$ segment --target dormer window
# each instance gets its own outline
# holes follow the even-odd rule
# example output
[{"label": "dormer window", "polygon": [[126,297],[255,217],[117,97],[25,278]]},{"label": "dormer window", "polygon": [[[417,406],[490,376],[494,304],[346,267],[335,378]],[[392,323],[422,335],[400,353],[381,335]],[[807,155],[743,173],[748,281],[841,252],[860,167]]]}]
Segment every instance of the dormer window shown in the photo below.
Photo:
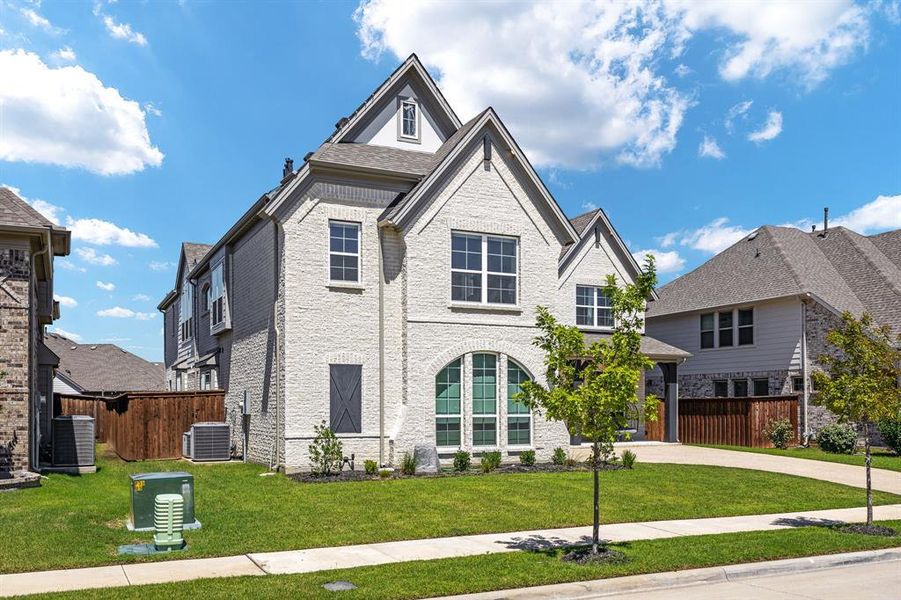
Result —
[{"label": "dormer window", "polygon": [[414,99],[409,98],[400,100],[400,110],[399,137],[408,141],[412,140],[419,141],[419,121],[418,104]]}]

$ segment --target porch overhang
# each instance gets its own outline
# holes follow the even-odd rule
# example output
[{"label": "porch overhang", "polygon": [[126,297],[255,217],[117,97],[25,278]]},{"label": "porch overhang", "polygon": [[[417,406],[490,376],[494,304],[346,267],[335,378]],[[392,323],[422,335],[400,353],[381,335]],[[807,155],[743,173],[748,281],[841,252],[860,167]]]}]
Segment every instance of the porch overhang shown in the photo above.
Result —
[{"label": "porch overhang", "polygon": [[[692,356],[691,353],[651,337],[643,334],[641,338],[641,343],[640,348],[641,352],[656,362],[664,362],[680,364]],[[588,332],[582,331],[586,344],[590,344],[607,341],[612,338],[612,333],[602,332]]]}]

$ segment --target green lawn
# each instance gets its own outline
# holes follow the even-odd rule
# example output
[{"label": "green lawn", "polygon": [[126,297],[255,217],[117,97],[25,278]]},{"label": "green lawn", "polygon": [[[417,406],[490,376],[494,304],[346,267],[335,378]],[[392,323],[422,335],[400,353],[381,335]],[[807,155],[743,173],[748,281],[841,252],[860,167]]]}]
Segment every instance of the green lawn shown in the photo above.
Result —
[{"label": "green lawn", "polygon": [[[337,594],[323,590],[322,583],[339,580],[351,580],[359,589],[338,594],[343,599],[410,599],[587,580],[721,565],[893,547],[901,545],[901,539],[848,534],[821,527],[806,527],[798,529],[699,536],[645,541],[613,545],[631,559],[624,564],[600,566],[581,566],[560,562],[557,552],[523,552],[415,562],[329,571],[299,575],[210,579],[159,585],[82,591],[76,593],[52,594],[39,597],[56,599],[71,598],[100,600],[131,598],[200,597],[206,600],[222,598],[335,598]],[[881,523],[899,529],[901,521]]]},{"label": "green lawn", "polygon": [[[129,509],[129,473],[186,469],[195,475],[197,518],[204,524],[201,530],[185,532],[190,548],[173,559],[432,537],[583,525],[591,522],[591,478],[588,472],[513,474],[319,484],[299,484],[281,475],[261,477],[263,467],[240,464],[196,465],[180,461],[129,463],[101,457],[97,474],[78,477],[51,474],[41,488],[0,494],[0,528],[14,534],[0,536],[0,573],[108,564],[139,559],[115,555],[119,544],[150,541],[150,534],[129,532],[123,528]],[[604,472],[601,477],[602,502],[601,513],[604,523],[753,514],[859,506],[865,501],[862,490],[815,480],[763,472],[705,466],[638,464],[635,470]],[[900,496],[877,492],[876,503],[900,503]]]},{"label": "green lawn", "polygon": [[[802,448],[791,448],[784,450],[772,448],[757,448],[738,446],[714,445],[707,445],[703,447],[785,456],[860,466],[864,466],[865,456],[861,453],[850,455],[828,453],[816,447]],[[878,449],[871,452],[872,467],[896,471],[901,471],[901,457],[888,450]]]}]

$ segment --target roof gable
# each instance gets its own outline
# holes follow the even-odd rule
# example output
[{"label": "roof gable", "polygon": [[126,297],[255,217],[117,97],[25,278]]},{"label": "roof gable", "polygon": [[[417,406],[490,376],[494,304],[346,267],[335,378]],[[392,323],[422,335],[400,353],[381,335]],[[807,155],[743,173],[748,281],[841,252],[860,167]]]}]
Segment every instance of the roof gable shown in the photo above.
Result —
[{"label": "roof gable", "polygon": [[83,344],[75,342],[58,334],[49,333],[45,337],[45,343],[59,358],[58,374],[64,374],[66,381],[83,391],[101,392],[144,391],[157,391],[165,389],[165,368],[159,363],[152,363],[113,344]]}]

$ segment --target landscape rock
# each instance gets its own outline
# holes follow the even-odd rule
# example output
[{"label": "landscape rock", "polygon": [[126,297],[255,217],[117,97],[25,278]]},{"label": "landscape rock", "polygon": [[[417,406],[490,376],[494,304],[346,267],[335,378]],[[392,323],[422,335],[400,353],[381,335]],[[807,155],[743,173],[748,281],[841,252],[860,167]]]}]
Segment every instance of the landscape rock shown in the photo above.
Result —
[{"label": "landscape rock", "polygon": [[416,461],[416,474],[438,474],[440,465],[436,446],[418,445],[414,449],[414,457]]}]

